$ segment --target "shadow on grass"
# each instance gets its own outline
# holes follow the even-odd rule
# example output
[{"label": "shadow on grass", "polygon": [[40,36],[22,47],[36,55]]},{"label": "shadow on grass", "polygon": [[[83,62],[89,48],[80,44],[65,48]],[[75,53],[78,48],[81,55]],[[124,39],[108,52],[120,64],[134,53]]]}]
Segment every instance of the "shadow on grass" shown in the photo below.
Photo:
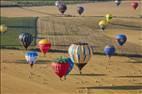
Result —
[{"label": "shadow on grass", "polygon": [[118,78],[142,78],[142,75],[137,75],[139,76],[118,76]]},{"label": "shadow on grass", "polygon": [[69,74],[72,76],[106,76],[106,74],[85,74],[81,73],[83,74]]},{"label": "shadow on grass", "polygon": [[[36,64],[47,64],[53,62],[52,60],[37,60]],[[16,60],[15,64],[16,63],[21,64],[27,64],[27,61],[25,60]]]},{"label": "shadow on grass", "polygon": [[98,86],[94,87],[80,87],[80,89],[86,88],[89,89],[99,89],[112,90],[142,90],[142,86],[140,85],[134,85],[136,86],[132,85],[126,85],[124,86],[100,86],[96,87]]}]

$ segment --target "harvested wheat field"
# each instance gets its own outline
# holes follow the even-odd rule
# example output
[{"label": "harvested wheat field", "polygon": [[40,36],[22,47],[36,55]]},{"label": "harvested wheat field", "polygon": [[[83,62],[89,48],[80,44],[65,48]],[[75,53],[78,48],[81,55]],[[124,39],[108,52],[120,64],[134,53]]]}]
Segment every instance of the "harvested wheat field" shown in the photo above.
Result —
[{"label": "harvested wheat field", "polygon": [[[36,25],[37,33],[36,42],[43,38],[50,40],[52,46],[48,53],[44,56],[39,51],[37,61],[31,69],[25,58],[26,49],[25,51],[21,45],[19,49],[9,49],[1,48],[0,54],[1,56],[1,94],[142,94],[142,21],[139,15],[142,15],[141,8],[141,3],[137,9],[138,10],[133,10],[129,4],[129,1],[125,1],[118,7],[115,6],[114,2],[104,2],[88,3],[80,4],[85,7],[85,11],[82,16],[79,16],[76,11],[76,4],[68,5],[68,9],[65,13],[65,16],[60,16],[58,9],[54,6],[25,7],[1,7],[1,16],[10,18],[27,17],[38,17]],[[80,73],[76,65],[65,79],[60,80],[60,79],[54,72],[51,65],[55,59],[61,56],[69,57],[67,51],[69,47],[72,43],[81,42],[88,42],[93,51],[93,54],[87,65],[82,69],[82,74],[78,74]],[[113,17],[112,21],[108,24],[104,32],[101,31],[98,25],[98,22],[105,17],[103,17],[107,13],[112,13]],[[109,59],[104,53],[103,48],[108,44],[113,44],[116,48],[116,54]],[[118,34],[125,34],[127,37],[127,41],[122,48],[117,47],[115,36]],[[2,36],[11,30],[17,30],[12,28],[16,28],[16,26],[9,25],[9,28],[7,32],[0,35]],[[28,50],[37,48],[37,46],[29,46]],[[18,38],[15,39],[18,40]]]}]

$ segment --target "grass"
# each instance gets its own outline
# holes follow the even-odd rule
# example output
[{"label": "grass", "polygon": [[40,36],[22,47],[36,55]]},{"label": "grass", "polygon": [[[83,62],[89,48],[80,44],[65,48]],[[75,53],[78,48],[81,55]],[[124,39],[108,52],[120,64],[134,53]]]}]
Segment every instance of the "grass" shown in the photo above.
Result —
[{"label": "grass", "polygon": [[[0,46],[4,48],[9,47],[16,47],[16,48],[20,46],[21,46],[21,45],[18,38],[19,36],[19,34],[23,33],[21,32],[26,32],[31,33],[34,37],[36,33],[36,22],[37,18],[35,17],[14,17],[12,18],[0,17],[1,21],[1,24],[5,24],[8,28],[7,32],[3,33],[1,33],[0,40],[1,38],[0,45]],[[33,46],[34,44],[35,39],[32,44]]]}]

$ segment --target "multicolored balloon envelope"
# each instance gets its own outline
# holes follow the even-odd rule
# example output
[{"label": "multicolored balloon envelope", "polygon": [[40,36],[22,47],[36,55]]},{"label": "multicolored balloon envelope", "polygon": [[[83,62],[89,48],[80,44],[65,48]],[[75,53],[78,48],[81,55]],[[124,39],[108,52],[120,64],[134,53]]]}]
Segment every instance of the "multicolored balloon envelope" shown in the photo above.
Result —
[{"label": "multicolored balloon envelope", "polygon": [[107,21],[105,20],[101,20],[101,22],[100,20],[98,24],[100,28],[104,31],[105,28],[107,24]]},{"label": "multicolored balloon envelope", "polygon": [[126,35],[122,34],[118,34],[116,37],[117,44],[120,46],[122,46],[126,43],[127,39]]},{"label": "multicolored balloon envelope", "polygon": [[43,39],[38,42],[38,46],[41,52],[45,55],[51,47],[51,43],[46,39]]},{"label": "multicolored balloon envelope", "polygon": [[23,33],[19,35],[19,40],[20,40],[22,44],[26,49],[27,51],[27,49],[30,45],[32,43],[33,39],[32,35],[29,33]]},{"label": "multicolored balloon envelope", "polygon": [[92,55],[92,50],[88,44],[89,43],[75,43],[77,44],[73,44],[69,47],[68,52],[70,57],[73,63],[74,61],[75,64],[78,68],[80,72],[81,75],[81,71],[83,67],[87,64],[90,59]]},{"label": "multicolored balloon envelope", "polygon": [[121,0],[115,0],[115,3],[118,7],[121,3]]},{"label": "multicolored balloon envelope", "polygon": [[106,45],[104,49],[104,53],[110,58],[115,52],[115,47],[112,45]]},{"label": "multicolored balloon envelope", "polygon": [[131,4],[132,8],[136,10],[139,4],[137,3],[139,2],[133,1]]},{"label": "multicolored balloon envelope", "polygon": [[78,14],[81,15],[84,11],[84,7],[80,6],[78,6],[77,9]]},{"label": "multicolored balloon envelope", "polygon": [[68,62],[68,59],[66,58],[60,58],[58,59],[53,63],[51,65],[56,75],[60,77],[60,79],[64,76],[66,75],[69,70],[70,66]]},{"label": "multicolored balloon envelope", "polygon": [[38,55],[39,54],[35,51],[28,51],[25,55],[26,60],[30,65],[32,69],[33,66],[36,62]]},{"label": "multicolored balloon envelope", "polygon": [[59,11],[63,14],[64,14],[67,9],[67,6],[64,4],[62,4],[58,6]]},{"label": "multicolored balloon envelope", "polygon": [[74,66],[74,62],[71,62],[73,61],[69,58],[66,60],[68,60],[69,68],[66,74],[67,75],[71,72]]}]

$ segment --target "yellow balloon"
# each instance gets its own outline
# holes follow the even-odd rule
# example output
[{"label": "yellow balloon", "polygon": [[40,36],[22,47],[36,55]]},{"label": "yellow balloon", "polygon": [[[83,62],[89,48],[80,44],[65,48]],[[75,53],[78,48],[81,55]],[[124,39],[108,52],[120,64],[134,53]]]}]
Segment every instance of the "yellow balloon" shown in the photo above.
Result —
[{"label": "yellow balloon", "polygon": [[0,25],[0,32],[2,33],[7,31],[7,26],[5,25]]},{"label": "yellow balloon", "polygon": [[99,22],[99,26],[103,26],[107,25],[107,21],[106,20],[102,20],[100,21]]},{"label": "yellow balloon", "polygon": [[46,39],[43,39],[39,41],[39,44],[48,44],[50,42]]},{"label": "yellow balloon", "polygon": [[106,14],[105,18],[106,16],[106,21],[109,22],[112,20],[112,15],[110,14]]}]

